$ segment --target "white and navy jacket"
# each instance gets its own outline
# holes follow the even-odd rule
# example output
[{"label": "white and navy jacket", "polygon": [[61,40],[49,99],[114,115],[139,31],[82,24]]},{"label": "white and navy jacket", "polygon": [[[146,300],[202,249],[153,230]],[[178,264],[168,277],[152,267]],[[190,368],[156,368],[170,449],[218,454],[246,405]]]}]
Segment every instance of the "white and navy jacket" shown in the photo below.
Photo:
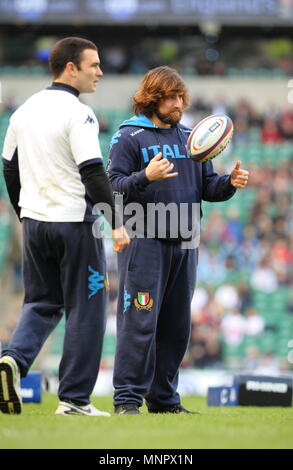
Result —
[{"label": "white and navy jacket", "polygon": [[16,211],[20,218],[27,217],[41,221],[56,222],[73,222],[92,221],[97,217],[92,215],[92,204],[87,194],[80,172],[86,166],[103,162],[98,138],[99,128],[98,122],[92,110],[87,106],[81,103],[78,98],[79,92],[73,87],[55,82],[52,86],[33,95],[13,113],[5,138],[3,152],[3,163],[7,183],[10,170],[13,177],[7,186],[10,198]]}]

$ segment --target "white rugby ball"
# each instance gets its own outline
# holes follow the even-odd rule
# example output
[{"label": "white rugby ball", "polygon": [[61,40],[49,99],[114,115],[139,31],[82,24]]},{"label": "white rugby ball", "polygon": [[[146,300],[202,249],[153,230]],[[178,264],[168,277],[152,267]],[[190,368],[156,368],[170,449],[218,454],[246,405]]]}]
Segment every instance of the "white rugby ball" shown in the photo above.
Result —
[{"label": "white rugby ball", "polygon": [[194,127],[189,136],[187,143],[187,150],[190,158],[197,162],[204,162],[214,158],[221,153],[232,139],[233,131],[233,122],[227,115],[210,115],[202,120]]}]

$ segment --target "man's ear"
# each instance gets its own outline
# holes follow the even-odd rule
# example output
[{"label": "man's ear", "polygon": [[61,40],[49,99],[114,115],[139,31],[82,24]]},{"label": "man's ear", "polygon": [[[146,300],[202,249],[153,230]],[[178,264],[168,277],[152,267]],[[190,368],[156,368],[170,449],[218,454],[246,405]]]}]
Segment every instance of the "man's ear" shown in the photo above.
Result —
[{"label": "man's ear", "polygon": [[69,75],[74,76],[76,75],[77,69],[76,65],[72,62],[68,62],[66,65],[66,70],[68,74],[69,72]]}]

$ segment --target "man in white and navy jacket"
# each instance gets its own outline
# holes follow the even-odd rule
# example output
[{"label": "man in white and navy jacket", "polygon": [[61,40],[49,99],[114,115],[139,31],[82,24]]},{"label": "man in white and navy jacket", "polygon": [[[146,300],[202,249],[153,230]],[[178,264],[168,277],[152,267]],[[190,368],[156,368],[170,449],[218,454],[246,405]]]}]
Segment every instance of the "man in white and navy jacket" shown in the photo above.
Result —
[{"label": "man in white and navy jacket", "polygon": [[97,47],[90,41],[74,37],[60,40],[53,48],[50,57],[50,66],[54,80],[52,85],[29,98],[11,117],[4,144],[3,153],[4,176],[11,202],[23,225],[23,267],[25,296],[22,314],[9,345],[3,352],[0,361],[0,409],[5,413],[20,414],[22,407],[19,386],[19,376],[25,376],[47,338],[59,321],[64,311],[66,316],[66,328],[63,353],[59,371],[60,384],[58,394],[60,401],[56,415],[82,414],[89,416],[109,416],[109,413],[98,411],[90,402],[90,395],[96,382],[100,361],[105,324],[105,312],[107,292],[106,265],[102,239],[93,237],[92,224],[97,216],[92,214],[93,205],[100,202],[107,203],[114,213],[107,216],[113,229],[114,251],[121,251],[130,242],[122,224],[115,215],[114,203],[109,183],[105,172],[98,138],[99,128],[97,120],[92,110],[78,100],[79,93],[93,93],[102,74]]}]

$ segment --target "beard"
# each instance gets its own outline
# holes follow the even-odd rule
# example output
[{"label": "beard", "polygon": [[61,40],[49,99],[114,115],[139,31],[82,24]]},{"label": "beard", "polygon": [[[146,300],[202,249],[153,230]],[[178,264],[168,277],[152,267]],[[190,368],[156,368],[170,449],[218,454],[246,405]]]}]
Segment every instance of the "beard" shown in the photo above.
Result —
[{"label": "beard", "polygon": [[180,122],[182,116],[182,112],[180,111],[175,111],[171,113],[167,114],[160,113],[159,110],[156,110],[155,113],[160,120],[166,124],[170,124],[172,126]]}]

